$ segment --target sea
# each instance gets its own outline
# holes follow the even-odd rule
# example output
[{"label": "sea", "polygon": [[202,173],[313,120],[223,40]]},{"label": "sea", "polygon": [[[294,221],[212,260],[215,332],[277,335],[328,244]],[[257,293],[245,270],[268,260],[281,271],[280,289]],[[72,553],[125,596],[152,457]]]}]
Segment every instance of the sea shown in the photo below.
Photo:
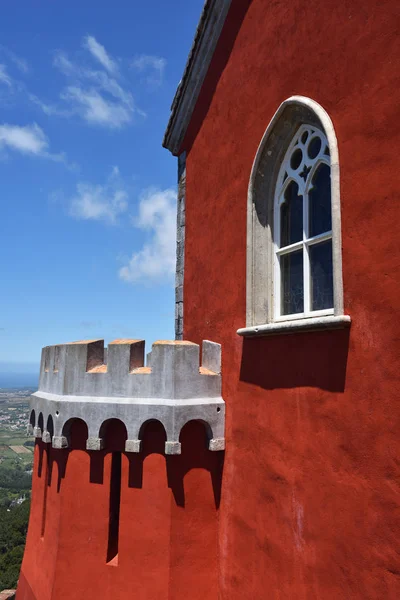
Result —
[{"label": "sea", "polygon": [[28,388],[37,389],[38,385],[38,375],[30,373],[0,373],[0,389],[19,389],[19,390]]}]

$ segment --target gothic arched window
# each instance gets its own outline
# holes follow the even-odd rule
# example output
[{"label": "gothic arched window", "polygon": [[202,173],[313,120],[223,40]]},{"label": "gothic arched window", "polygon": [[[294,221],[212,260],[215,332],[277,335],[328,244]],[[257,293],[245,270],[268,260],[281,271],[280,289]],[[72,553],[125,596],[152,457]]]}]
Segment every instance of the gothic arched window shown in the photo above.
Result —
[{"label": "gothic arched window", "polygon": [[295,96],[283,102],[266,130],[255,157],[251,174],[248,197],[247,248],[247,294],[246,327],[238,330],[239,335],[260,335],[282,331],[288,332],[300,329],[311,329],[343,327],[350,323],[350,317],[343,314],[343,296],[341,254],[339,166],[337,143],[333,125],[328,115],[320,105],[307,98]]},{"label": "gothic arched window", "polygon": [[329,145],[324,133],[315,126],[301,125],[294,137],[287,151],[281,166],[276,187],[274,213],[274,301],[275,320],[319,315],[334,314],[333,284],[330,156]]}]

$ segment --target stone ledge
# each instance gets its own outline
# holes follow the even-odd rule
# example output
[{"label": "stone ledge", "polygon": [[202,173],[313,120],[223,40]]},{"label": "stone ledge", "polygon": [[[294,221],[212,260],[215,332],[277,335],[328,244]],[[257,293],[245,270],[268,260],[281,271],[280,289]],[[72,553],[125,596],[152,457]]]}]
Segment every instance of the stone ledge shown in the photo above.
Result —
[{"label": "stone ledge", "polygon": [[337,329],[348,328],[351,324],[351,319],[350,315],[333,316],[333,315],[277,322],[261,325],[241,328],[237,330],[237,334],[243,337],[258,337],[272,335],[292,334],[297,332],[316,331]]}]

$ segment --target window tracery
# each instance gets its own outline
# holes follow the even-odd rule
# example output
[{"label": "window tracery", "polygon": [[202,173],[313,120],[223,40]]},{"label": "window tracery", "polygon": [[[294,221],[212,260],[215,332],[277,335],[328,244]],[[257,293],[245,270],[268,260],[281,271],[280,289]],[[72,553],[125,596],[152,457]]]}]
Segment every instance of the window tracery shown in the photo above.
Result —
[{"label": "window tracery", "polygon": [[329,144],[324,133],[317,127],[303,124],[295,135],[285,155],[277,180],[274,208],[274,254],[275,320],[329,314],[333,314],[332,222]]}]

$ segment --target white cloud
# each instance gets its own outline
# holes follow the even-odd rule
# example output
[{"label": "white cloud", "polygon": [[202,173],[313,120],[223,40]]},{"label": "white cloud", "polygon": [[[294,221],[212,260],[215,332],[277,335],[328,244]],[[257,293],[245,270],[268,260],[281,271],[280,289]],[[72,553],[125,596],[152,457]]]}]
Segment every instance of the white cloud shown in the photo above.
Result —
[{"label": "white cloud", "polygon": [[12,150],[27,155],[45,158],[53,161],[62,163],[68,168],[72,170],[76,170],[78,165],[68,163],[66,155],[63,153],[56,154],[49,152],[49,144],[48,139],[43,130],[35,123],[24,126],[4,124],[0,126],[0,150]]},{"label": "white cloud", "polygon": [[53,66],[57,68],[65,75],[75,75],[77,71],[75,66],[69,59],[65,53],[60,51],[57,51],[54,56],[53,62]]},{"label": "white cloud", "polygon": [[171,189],[162,190],[150,189],[141,197],[139,208],[139,214],[134,223],[136,227],[149,233],[149,240],[145,243],[140,251],[133,254],[128,263],[119,270],[119,277],[127,282],[150,281],[157,282],[163,279],[171,277],[175,273],[176,251],[176,192]]},{"label": "white cloud", "polygon": [[62,90],[60,97],[63,105],[46,104],[36,97],[30,97],[48,115],[52,114],[69,117],[73,115],[78,115],[90,125],[97,125],[116,129],[128,124],[132,121],[135,114],[146,115],[137,108],[132,95],[117,79],[118,73],[116,64],[109,56],[101,45],[91,36],[84,38],[84,46],[91,54],[97,58],[105,70],[93,70],[72,62],[64,52],[57,52],[54,58],[53,65],[65,75],[69,84]]},{"label": "white cloud", "polygon": [[9,50],[7,50],[7,54],[9,58],[15,65],[23,74],[27,74],[29,72],[29,68],[28,64],[26,60],[16,55],[16,54]]},{"label": "white cloud", "polygon": [[0,83],[2,83],[7,85],[10,87],[12,86],[12,82],[10,77],[7,72],[6,66],[4,64],[0,64]]},{"label": "white cloud", "polygon": [[25,126],[9,125],[8,124],[0,125],[0,147],[4,146],[8,148],[25,154],[38,155],[42,155],[47,152],[48,142],[46,135],[38,125],[34,123],[34,124]]},{"label": "white cloud", "polygon": [[104,185],[94,185],[90,183],[80,182],[77,185],[77,190],[75,195],[70,202],[70,215],[78,219],[89,220],[102,220],[112,224],[116,223],[120,215],[127,210],[128,204],[128,195],[120,179],[118,167],[113,167],[112,173]]},{"label": "white cloud", "polygon": [[121,102],[128,106],[133,110],[134,108],[134,103],[132,94],[128,91],[123,89],[121,85],[117,82],[115,78],[110,77],[107,73],[100,71],[84,70],[84,75],[87,79],[92,81],[98,88],[103,90],[115,98],[121,100]]},{"label": "white cloud", "polygon": [[110,100],[104,97],[94,88],[87,89],[77,86],[68,86],[63,92],[61,97],[83,117],[88,123],[102,125],[113,128],[119,128],[131,121],[132,117],[132,109],[129,104]]},{"label": "white cloud", "polygon": [[0,45],[0,51],[3,55],[7,56],[10,61],[14,63],[19,70],[20,71],[25,74],[29,72],[29,68],[28,63],[25,59],[19,56],[12,51],[10,50],[6,47],[2,45]]},{"label": "white cloud", "polygon": [[10,58],[21,72],[25,74],[29,72],[29,68],[28,64],[26,60],[14,54],[13,52],[9,51],[9,54]]},{"label": "white cloud", "polygon": [[28,94],[31,101],[38,106],[39,106],[44,113],[49,116],[54,116],[52,115],[67,117],[72,116],[73,112],[69,109],[65,109],[61,107],[43,102],[40,98],[33,94]]},{"label": "white cloud", "polygon": [[142,54],[134,58],[131,63],[131,67],[140,72],[147,72],[146,80],[148,84],[153,85],[161,85],[163,78],[164,72],[166,65],[166,59],[152,55],[146,55]]},{"label": "white cloud", "polygon": [[110,73],[116,73],[118,69],[116,64],[111,58],[104,47],[92,36],[87,35],[84,40],[83,45],[92,55],[95,59],[99,61],[102,66]]}]

